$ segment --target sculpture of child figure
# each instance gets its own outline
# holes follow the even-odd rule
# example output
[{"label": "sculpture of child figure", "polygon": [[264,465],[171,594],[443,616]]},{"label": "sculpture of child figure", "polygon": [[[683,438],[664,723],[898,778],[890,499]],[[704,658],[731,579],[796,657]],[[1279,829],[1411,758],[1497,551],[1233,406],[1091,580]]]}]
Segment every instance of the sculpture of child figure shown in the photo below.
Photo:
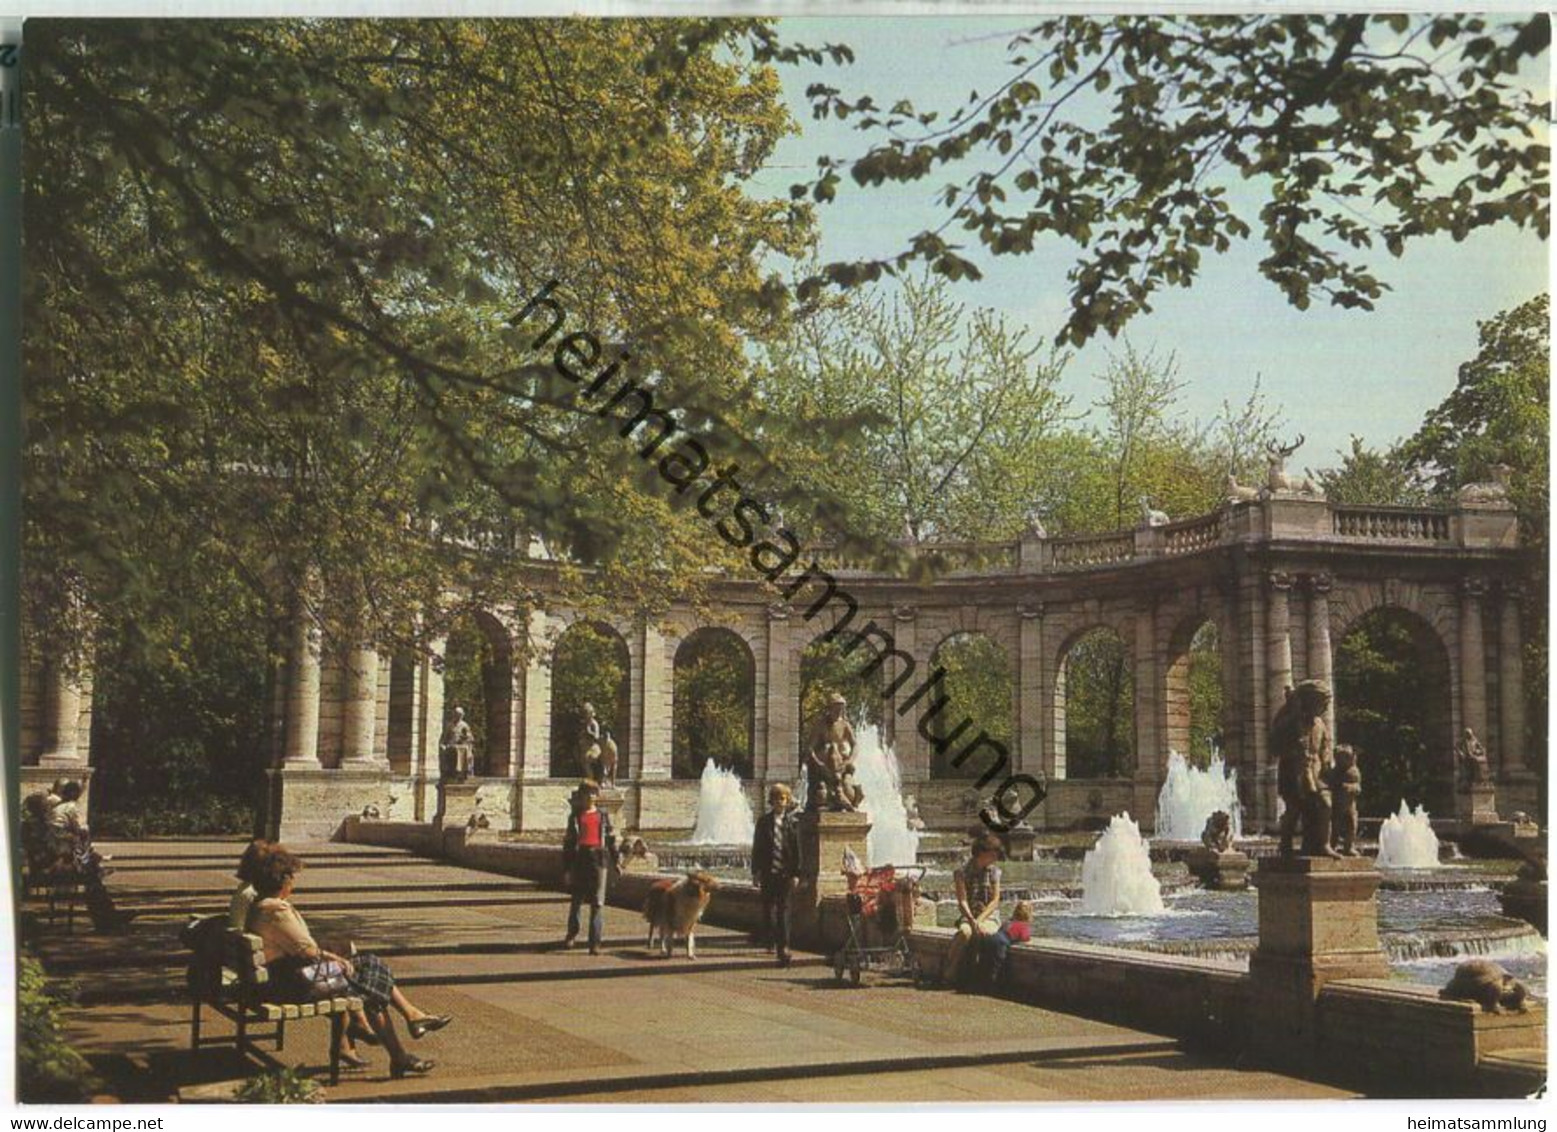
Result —
[{"label": "sculpture of child figure", "polygon": [[1334,763],[1329,772],[1329,783],[1332,795],[1332,847],[1344,856],[1358,856],[1355,846],[1359,820],[1358,805],[1361,788],[1361,777],[1355,749],[1346,743],[1334,747]]}]

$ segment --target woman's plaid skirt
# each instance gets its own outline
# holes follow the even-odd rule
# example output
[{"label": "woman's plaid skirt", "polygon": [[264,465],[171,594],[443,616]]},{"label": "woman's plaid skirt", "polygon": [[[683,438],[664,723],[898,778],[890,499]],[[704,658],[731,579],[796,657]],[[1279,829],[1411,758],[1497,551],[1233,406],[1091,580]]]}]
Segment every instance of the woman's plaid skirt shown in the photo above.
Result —
[{"label": "woman's plaid skirt", "polygon": [[365,1001],[365,1005],[375,1009],[383,1009],[389,1007],[395,984],[394,977],[387,964],[374,954],[360,954],[351,959],[355,974],[348,980],[351,986]]}]

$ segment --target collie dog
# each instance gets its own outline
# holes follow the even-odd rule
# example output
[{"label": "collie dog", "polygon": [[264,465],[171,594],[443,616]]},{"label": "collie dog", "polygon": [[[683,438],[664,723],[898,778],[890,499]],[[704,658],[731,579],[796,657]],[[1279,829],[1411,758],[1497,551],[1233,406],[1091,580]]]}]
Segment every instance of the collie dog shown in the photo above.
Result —
[{"label": "collie dog", "polygon": [[664,955],[668,957],[672,951],[674,938],[678,935],[685,939],[687,959],[695,959],[695,929],[718,886],[717,878],[703,871],[690,871],[684,878],[657,882],[650,890],[642,911],[648,926],[647,946],[653,949],[657,935]]}]

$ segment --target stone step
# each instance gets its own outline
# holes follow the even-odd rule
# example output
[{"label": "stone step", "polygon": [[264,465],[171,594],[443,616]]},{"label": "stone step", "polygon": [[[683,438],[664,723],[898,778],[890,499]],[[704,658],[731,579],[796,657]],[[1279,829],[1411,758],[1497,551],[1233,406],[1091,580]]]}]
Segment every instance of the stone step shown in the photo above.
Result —
[{"label": "stone step", "polygon": [[[775,959],[765,954],[724,955],[700,949],[700,959],[689,960],[679,953],[668,959],[649,956],[640,946],[630,954],[588,957],[594,966],[491,962],[472,964],[462,957],[438,957],[431,961],[394,964],[397,984],[406,987],[462,987],[618,979],[765,970],[775,967]],[[90,1007],[168,1004],[186,1002],[182,969],[151,973],[127,973],[123,978],[108,976],[78,990],[76,1002]],[[791,969],[831,969],[823,957],[796,957]]]},{"label": "stone step", "polygon": [[1497,1097],[1530,1097],[1544,1093],[1547,1083],[1547,1051],[1543,1048],[1516,1048],[1489,1053],[1482,1056],[1477,1065],[1477,1077],[1485,1095]]},{"label": "stone step", "polygon": [[[1175,1039],[1135,1034],[1117,1036],[1061,1037],[989,1042],[975,1051],[811,1058],[791,1056],[779,1063],[763,1059],[760,1052],[731,1048],[718,1064],[680,1070],[617,1069],[594,1067],[571,1073],[515,1074],[497,1079],[431,1075],[420,1079],[343,1081],[339,1087],[328,1089],[328,1099],[339,1104],[369,1099],[409,1104],[432,1103],[505,1103],[552,1100],[584,1095],[608,1098],[612,1094],[685,1087],[828,1078],[874,1077],[905,1072],[1113,1057],[1178,1052],[1179,1044]],[[883,1083],[883,1099],[890,1098],[890,1085]]]}]

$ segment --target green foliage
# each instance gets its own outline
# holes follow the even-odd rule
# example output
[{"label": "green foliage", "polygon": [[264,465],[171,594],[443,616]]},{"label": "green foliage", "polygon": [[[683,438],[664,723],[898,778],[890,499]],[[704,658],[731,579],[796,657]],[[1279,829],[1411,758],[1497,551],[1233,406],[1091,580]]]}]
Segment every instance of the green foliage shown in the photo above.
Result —
[{"label": "green foliage", "polygon": [[960,634],[944,640],[935,651],[931,665],[946,668],[944,688],[949,703],[931,719],[931,730],[938,737],[944,737],[967,718],[969,725],[943,752],[933,751],[931,774],[932,778],[978,778],[988,770],[988,757],[981,755],[971,757],[960,766],[952,765],[951,759],[975,740],[981,731],[1014,751],[1014,673],[1004,648],[983,634]]},{"label": "green foliage", "polygon": [[1452,769],[1451,749],[1453,741],[1447,716],[1450,692],[1446,657],[1441,657],[1442,646],[1426,627],[1415,628],[1399,611],[1385,610],[1368,614],[1337,644],[1335,662],[1337,742],[1351,743],[1358,751],[1363,780],[1360,812],[1373,817],[1396,812],[1401,800],[1439,809],[1449,801],[1442,788]]},{"label": "green foliage", "polygon": [[755,723],[755,665],[750,649],[735,633],[720,629],[699,629],[681,644],[675,658],[672,775],[678,778],[698,778],[709,758],[721,767],[732,768],[745,780],[752,776],[752,736]]},{"label": "green foliage", "polygon": [[[846,655],[839,641],[813,641],[802,653],[800,668],[801,732],[798,740],[802,748],[806,742],[812,722],[821,715],[831,694],[837,693],[845,696],[847,717],[857,732],[867,727],[879,727],[883,724],[885,701],[882,694],[886,686],[879,669],[870,676],[861,675],[868,661],[868,645]],[[803,750],[796,749],[794,768],[798,774]]]},{"label": "green foliage", "polygon": [[1366,445],[1361,438],[1353,435],[1349,452],[1344,453],[1341,466],[1320,470],[1316,477],[1328,500],[1334,503],[1376,506],[1421,506],[1429,502],[1427,486],[1408,452],[1399,445],[1381,451]]},{"label": "green foliage", "polygon": [[1527,734],[1519,739],[1525,749],[1546,744],[1548,702],[1550,399],[1550,329],[1549,296],[1544,293],[1481,324],[1478,356],[1460,366],[1456,388],[1428,415],[1421,429],[1404,448],[1422,474],[1431,476],[1435,490],[1444,498],[1467,483],[1488,481],[1500,465],[1507,469],[1509,497],[1519,515],[1522,544],[1528,549],[1528,584],[1523,597]]},{"label": "green foliage", "polygon": [[993,539],[1016,537],[1043,475],[1042,445],[1066,413],[1066,401],[1056,389],[1066,359],[1043,351],[991,310],[970,310],[952,300],[944,279],[906,279],[899,293],[889,299],[866,293],[822,304],[797,321],[786,338],[769,349],[758,379],[764,399],[803,433],[845,433],[842,445],[783,453],[781,471],[824,499],[843,501],[846,513],[831,516],[822,507],[816,517],[830,532],[846,538]]},{"label": "green foliage", "polygon": [[237,1103],[250,1104],[301,1104],[324,1103],[323,1092],[318,1083],[311,1079],[300,1075],[297,1070],[289,1068],[265,1072],[250,1078],[239,1088],[234,1098]]},{"label": "green foliage", "polygon": [[952,227],[973,234],[991,256],[1028,254],[1044,236],[1071,241],[1081,250],[1069,273],[1071,310],[1058,342],[1078,346],[1100,330],[1115,335],[1164,288],[1192,286],[1206,252],[1221,253],[1258,231],[1267,253],[1259,270],[1301,310],[1319,296],[1338,306],[1370,310],[1387,285],[1368,266],[1381,248],[1398,257],[1409,242],[1445,232],[1460,241],[1472,230],[1503,222],[1548,232],[1545,70],[1532,65],[1550,44],[1549,18],[1542,13],[1507,17],[1383,14],[1054,17],[1011,38],[1007,76],[947,115],[898,99],[889,110],[870,96],[850,100],[826,82],[809,87],[815,117],[854,118],[871,143],[862,156],[820,159],[817,180],[791,189],[797,199],[831,200],[844,172],[859,186],[953,178],[939,193],[947,218],[892,258],[830,264],[800,289],[805,298],[827,283],[853,287],[922,261],[947,279],[980,278],[979,268],[946,233]]},{"label": "green foliage", "polygon": [[1191,639],[1188,661],[1187,676],[1190,711],[1190,750],[1184,753],[1191,765],[1205,769],[1222,741],[1222,715],[1224,698],[1221,677],[1220,641],[1216,623],[1209,620],[1202,624]]},{"label": "green foliage", "polygon": [[269,662],[263,616],[243,587],[226,574],[208,577],[194,596],[205,606],[201,617],[185,621],[166,606],[137,618],[116,609],[99,626],[91,743],[96,771],[92,786],[93,825],[98,834],[132,837],[169,833],[252,834],[263,793],[269,733],[267,680]]},{"label": "green foliage", "polygon": [[995,313],[956,304],[944,279],[907,279],[891,301],[864,293],[832,298],[796,321],[787,337],[769,348],[758,379],[765,400],[807,434],[847,433],[843,445],[782,451],[777,472],[824,501],[807,512],[842,540],[1014,540],[1036,518],[1054,535],[1112,531],[1138,523],[1141,495],[1176,516],[1199,514],[1221,505],[1229,473],[1248,483],[1263,473],[1264,448],[1278,424],[1256,381],[1246,401],[1201,424],[1184,419],[1180,402],[1185,386],[1174,359],[1129,346],[1108,361],[1091,423],[1082,423],[1058,388],[1067,358],[1039,350]]},{"label": "green foliage", "polygon": [[1134,686],[1129,650],[1117,633],[1104,627],[1086,632],[1072,644],[1063,661],[1063,703],[1065,723],[1065,777],[1074,779],[1129,776],[1133,771],[1135,758],[1134,713]]},{"label": "green foliage", "polygon": [[601,726],[611,729],[619,749],[618,777],[625,777],[637,754],[629,750],[630,700],[629,651],[621,636],[606,626],[577,621],[560,636],[552,656],[552,721],[550,763],[552,777],[572,778],[580,775],[580,758],[585,746],[583,704],[592,703]]},{"label": "green foliage", "polygon": [[449,634],[444,652],[445,714],[451,719],[454,706],[464,707],[466,721],[472,731],[477,768],[484,767],[487,753],[487,690],[498,664],[490,640],[471,616],[459,620]]},{"label": "green foliage", "polygon": [[49,980],[38,960],[27,954],[17,956],[17,1082],[19,1099],[26,1103],[79,1103],[87,1099],[98,1083],[88,1062],[65,1040],[63,1010],[71,1000],[71,987]]},{"label": "green foliage", "polygon": [[506,324],[536,289],[556,278],[571,330],[592,329],[610,358],[629,342],[637,378],[654,382],[663,400],[700,410],[688,428],[718,432],[735,455],[762,429],[777,429],[750,395],[745,352],[783,327],[783,289],[763,266],[767,255],[804,255],[811,235],[808,209],[752,192],[752,178],[791,128],[761,25],[752,21],[387,20],[101,21],[42,22],[29,37],[28,260],[26,307],[25,600],[41,652],[75,654],[86,641],[90,609],[163,610],[187,623],[206,613],[204,577],[229,577],[249,590],[264,611],[285,609],[311,573],[325,584],[308,598],[325,622],[326,646],[364,636],[414,649],[442,636],[462,610],[530,592],[518,556],[472,556],[470,542],[523,546],[531,535],[596,573],[564,580],[650,608],[697,589],[711,544],[706,520],[676,499],[531,347],[542,326]]}]

